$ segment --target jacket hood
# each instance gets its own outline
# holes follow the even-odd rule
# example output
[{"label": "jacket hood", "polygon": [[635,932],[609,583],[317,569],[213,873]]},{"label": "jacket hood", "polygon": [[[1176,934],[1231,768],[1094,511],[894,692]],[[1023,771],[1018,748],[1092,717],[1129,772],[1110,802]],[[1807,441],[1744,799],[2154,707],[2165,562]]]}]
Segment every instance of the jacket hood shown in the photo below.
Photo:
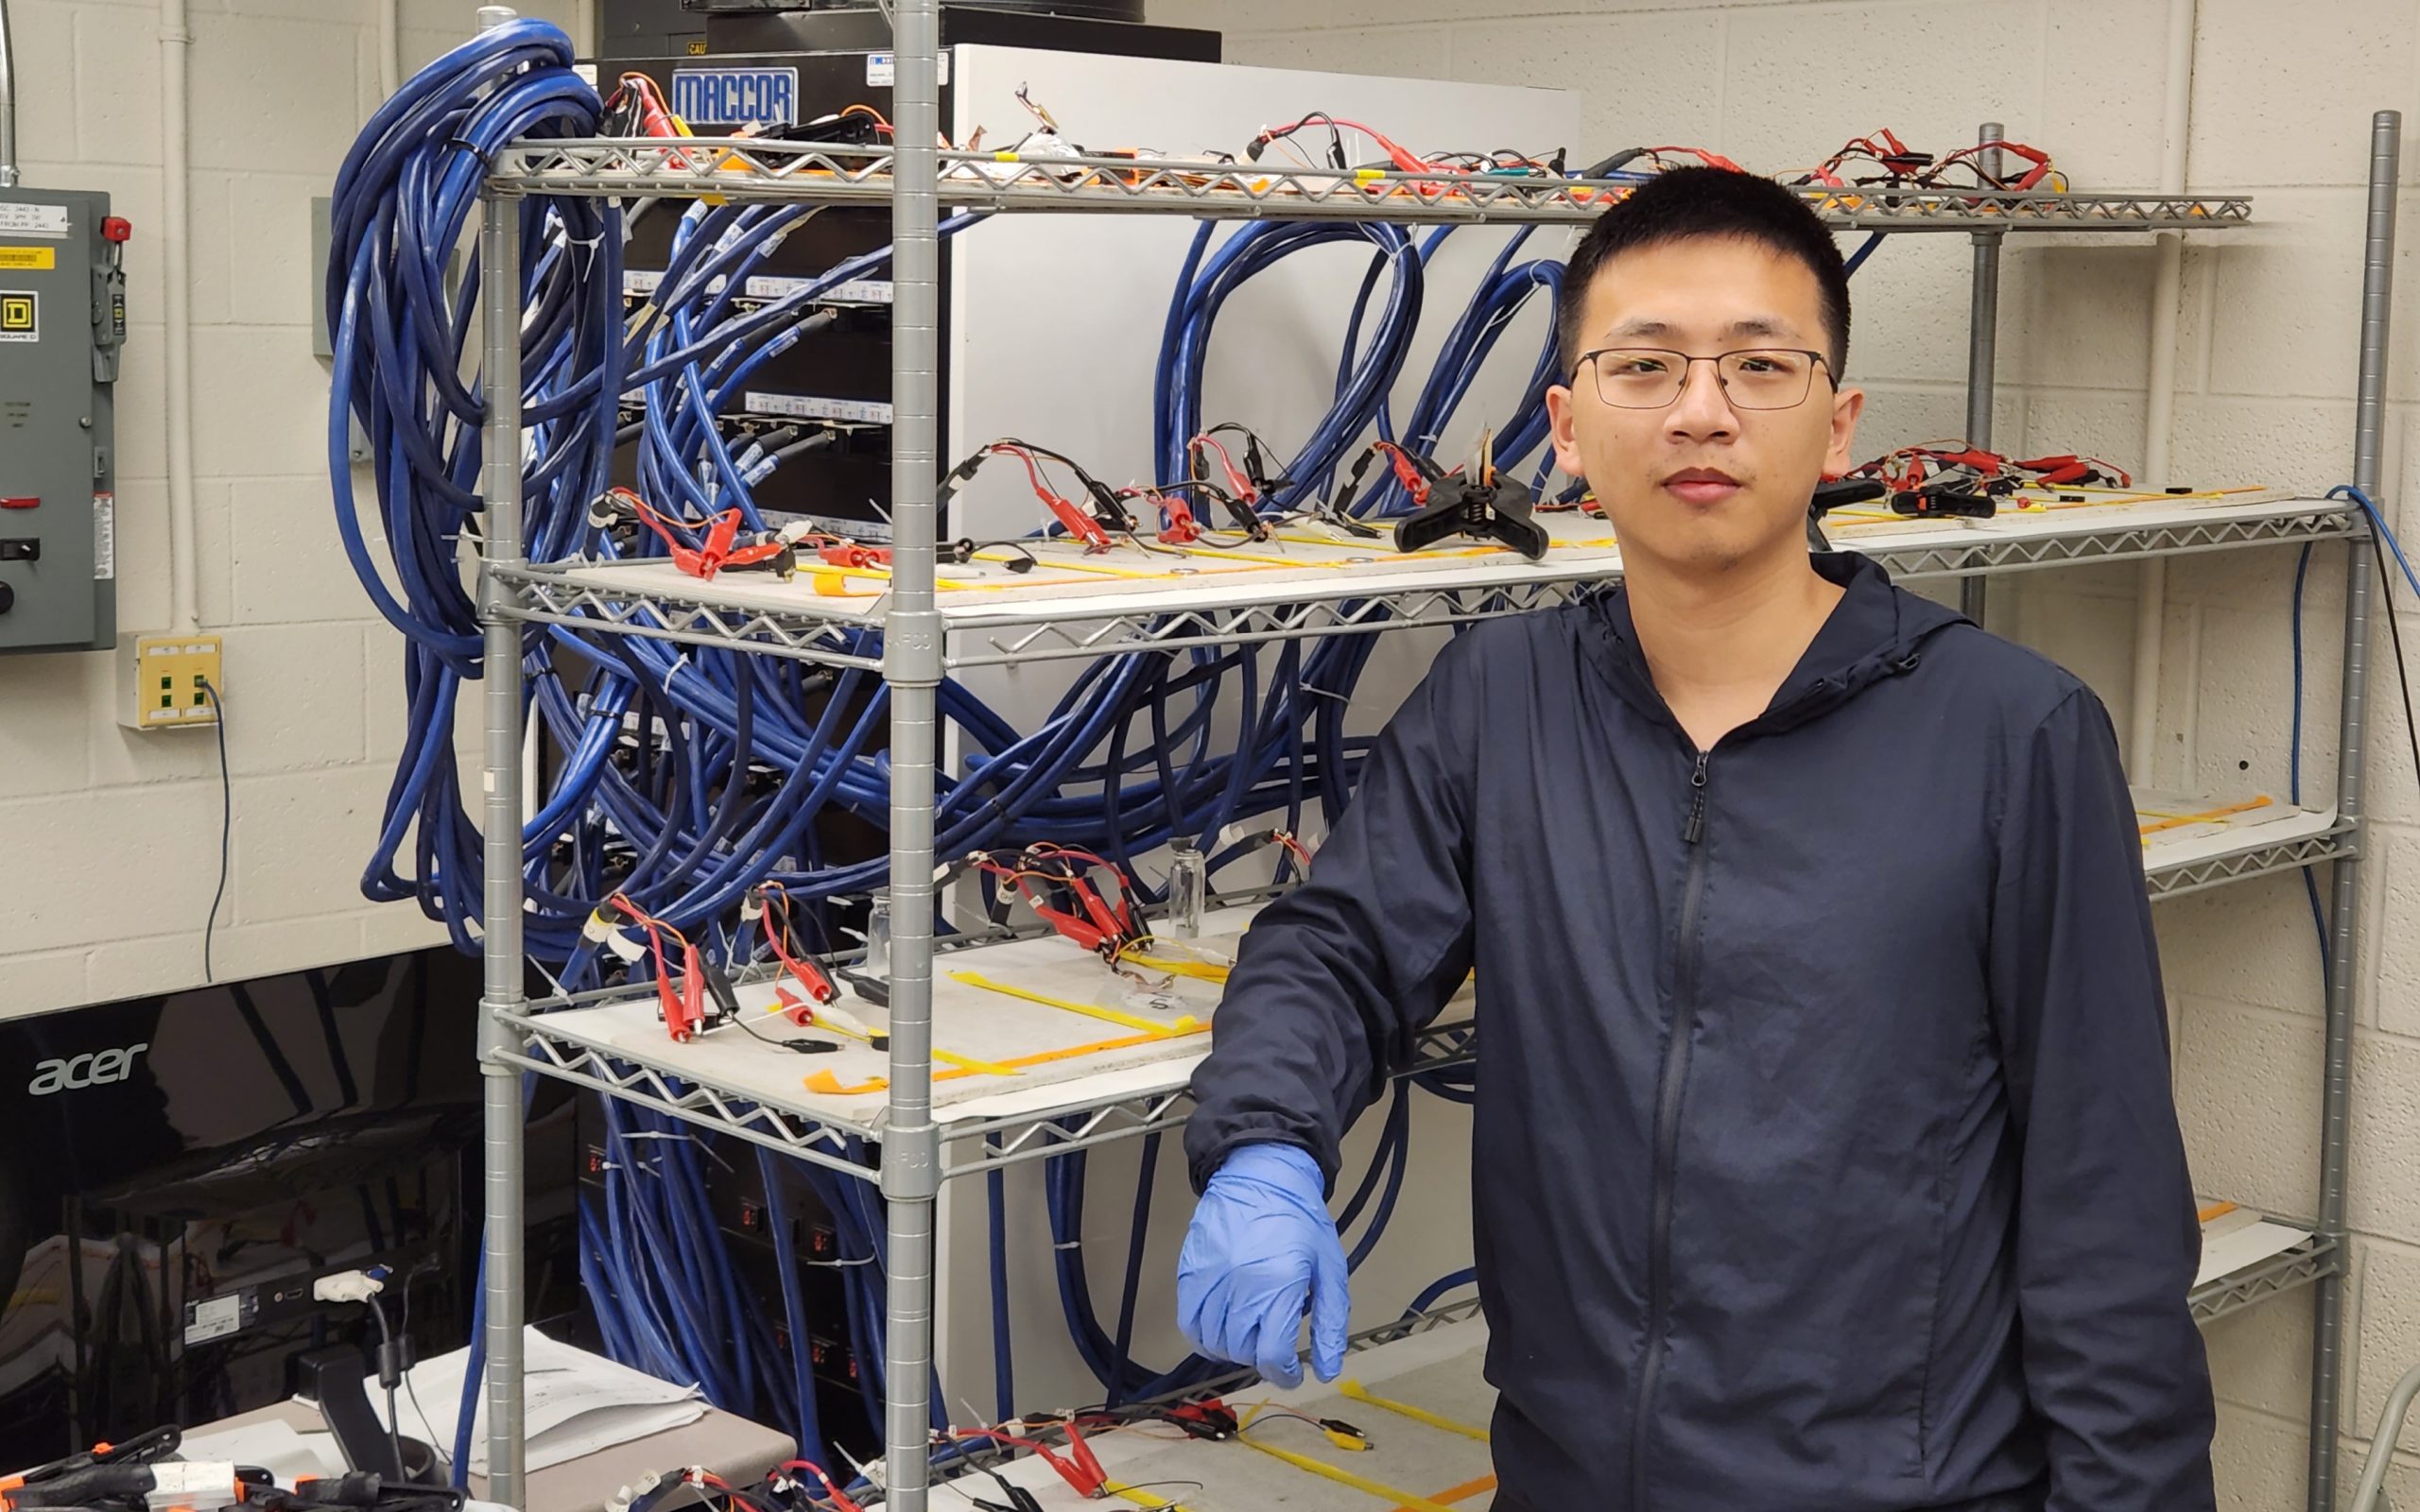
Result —
[{"label": "jacket hood", "polygon": [[[1854,552],[1814,553],[1809,559],[1819,576],[1843,588],[1843,595],[1762,714],[1742,728],[1741,733],[1777,733],[1826,713],[1880,680],[1915,670],[1925,643],[1946,627],[1973,623],[1959,612],[1896,587],[1881,564]],[[1623,698],[1650,716],[1679,728],[1652,679],[1636,637],[1625,587],[1617,583],[1588,599],[1583,635],[1590,658]]]}]

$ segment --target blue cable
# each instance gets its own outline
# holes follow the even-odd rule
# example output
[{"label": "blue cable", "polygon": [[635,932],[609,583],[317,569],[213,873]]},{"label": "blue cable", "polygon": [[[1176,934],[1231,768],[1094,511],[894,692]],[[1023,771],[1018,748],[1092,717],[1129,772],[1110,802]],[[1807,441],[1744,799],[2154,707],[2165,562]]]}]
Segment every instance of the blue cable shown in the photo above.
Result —
[{"label": "blue cable", "polygon": [[[1005,1422],[1016,1416],[1011,1321],[1010,1314],[1005,1179],[1005,1172],[995,1167],[986,1173],[990,1277],[993,1309],[995,1420]],[[998,1136],[991,1136],[991,1142],[996,1149]]]},{"label": "blue cable", "polygon": [[1441,1278],[1421,1292],[1405,1311],[1404,1317],[1410,1318],[1426,1314],[1447,1292],[1475,1283],[1475,1268],[1466,1267]]},{"label": "blue cable", "polygon": [[802,1456],[821,1466],[829,1462],[821,1425],[812,1369],[811,1332],[790,1221],[790,1212],[781,1163],[771,1151],[761,1146],[755,1152],[765,1194],[768,1229],[772,1241],[789,1337],[789,1359],[793,1374],[796,1409],[794,1435]]}]

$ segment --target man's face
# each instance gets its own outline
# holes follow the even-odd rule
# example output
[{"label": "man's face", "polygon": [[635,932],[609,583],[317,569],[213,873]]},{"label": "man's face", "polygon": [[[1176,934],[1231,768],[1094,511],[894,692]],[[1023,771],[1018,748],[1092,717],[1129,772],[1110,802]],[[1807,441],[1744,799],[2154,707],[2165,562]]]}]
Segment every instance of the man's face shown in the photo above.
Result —
[{"label": "man's face", "polygon": [[[1809,494],[1823,473],[1845,471],[1863,395],[1836,388],[1828,359],[1815,364],[1803,400],[1786,408],[1758,408],[1740,381],[1727,396],[1712,362],[1690,362],[1681,394],[1661,408],[1622,407],[1605,401],[1616,383],[1599,384],[1599,368],[1617,362],[1610,357],[1582,363],[1570,386],[1548,390],[1557,461],[1567,473],[1588,479],[1617,536],[1627,561],[1703,579],[1802,546]],[[1803,263],[1749,241],[1699,238],[1626,251],[1607,260],[1584,294],[1582,351],[1641,347],[1701,356],[1761,348],[1827,351],[1817,278]]]}]

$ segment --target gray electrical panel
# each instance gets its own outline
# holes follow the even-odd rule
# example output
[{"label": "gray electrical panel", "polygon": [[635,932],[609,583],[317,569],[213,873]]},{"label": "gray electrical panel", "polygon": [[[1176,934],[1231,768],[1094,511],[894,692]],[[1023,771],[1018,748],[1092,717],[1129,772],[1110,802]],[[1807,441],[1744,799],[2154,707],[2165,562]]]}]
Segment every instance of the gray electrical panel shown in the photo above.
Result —
[{"label": "gray electrical panel", "polygon": [[0,653],[112,648],[116,644],[112,397],[127,322],[122,253],[128,225],[111,215],[106,193],[0,188]]}]

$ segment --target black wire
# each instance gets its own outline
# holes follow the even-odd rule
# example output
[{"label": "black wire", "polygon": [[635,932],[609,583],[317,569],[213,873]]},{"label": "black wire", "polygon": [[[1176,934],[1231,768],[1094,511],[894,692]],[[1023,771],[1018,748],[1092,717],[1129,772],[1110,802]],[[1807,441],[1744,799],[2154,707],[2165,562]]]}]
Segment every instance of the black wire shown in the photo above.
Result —
[{"label": "black wire", "polygon": [[232,782],[227,756],[223,701],[218,692],[205,677],[199,677],[200,688],[210,699],[216,717],[214,721],[222,780],[222,811],[221,863],[217,885],[205,925],[203,954],[205,983],[215,980],[212,970],[211,954],[216,918],[221,903],[229,876],[232,827]]},{"label": "black wire", "polygon": [[2393,640],[2398,680],[2407,725],[2407,734],[2411,738],[2416,770],[2420,770],[2420,722],[2415,722],[2409,674],[2395,613],[2392,579],[2379,529],[2374,527],[2370,533],[2370,541],[2379,572],[2387,621]]},{"label": "black wire", "polygon": [[[398,1283],[402,1289],[401,1314],[397,1329],[407,1349],[410,1341],[409,1323],[411,1305],[411,1286],[414,1280],[442,1268],[441,1259],[433,1255],[401,1276]],[[405,1390],[411,1400],[435,1456],[442,1457],[436,1447],[438,1432],[417,1396],[416,1387],[407,1366],[403,1374]],[[389,1400],[389,1422],[394,1421],[394,1407]],[[399,1473],[405,1469],[399,1453],[398,1460]]]},{"label": "black wire", "polygon": [[[387,1432],[398,1480],[406,1475],[406,1464],[400,1442],[397,1388],[391,1382],[382,1381],[387,1400]],[[368,1298],[382,1333],[381,1376],[387,1376],[386,1357],[392,1354],[393,1335],[382,1304],[374,1295]]]}]

